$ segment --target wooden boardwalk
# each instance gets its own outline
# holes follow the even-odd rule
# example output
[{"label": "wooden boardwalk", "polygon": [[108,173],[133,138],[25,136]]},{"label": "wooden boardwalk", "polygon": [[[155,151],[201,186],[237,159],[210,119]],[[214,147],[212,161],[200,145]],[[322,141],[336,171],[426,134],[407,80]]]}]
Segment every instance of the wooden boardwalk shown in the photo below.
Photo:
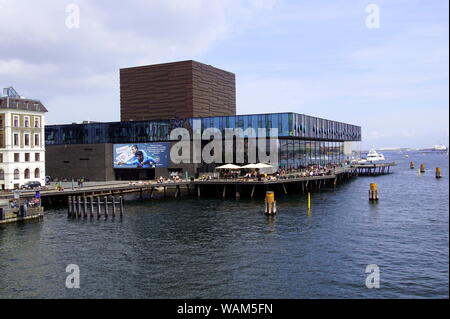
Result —
[{"label": "wooden boardwalk", "polygon": [[394,162],[390,163],[385,163],[371,164],[367,164],[353,165],[353,166],[357,171],[359,176],[369,176],[376,175],[389,174],[390,172],[390,167],[398,165]]},{"label": "wooden boardwalk", "polygon": [[[261,194],[268,190],[278,191],[287,194],[289,188],[299,190],[310,191],[324,187],[335,187],[338,182],[356,176],[363,175],[384,174],[389,173],[389,168],[396,165],[394,162],[389,164],[365,165],[354,165],[343,168],[339,167],[332,171],[332,174],[320,176],[308,176],[304,177],[297,173],[292,173],[278,178],[261,180],[240,178],[238,179],[216,179],[208,180],[194,179],[196,180],[169,181],[161,183],[155,181],[139,182],[129,182],[88,186],[80,188],[67,188],[63,190],[52,189],[40,191],[41,198],[48,204],[59,201],[67,202],[68,196],[98,196],[119,195],[131,193],[135,193],[139,194],[140,198],[147,197],[153,198],[154,194],[158,193],[165,197],[169,195],[177,198],[182,194],[182,190],[192,196],[199,197],[206,195],[218,195],[221,197],[232,194],[238,198],[243,194],[248,194],[252,197],[257,194]],[[21,198],[34,197],[35,191],[21,191]],[[13,193],[7,193],[5,194],[0,194],[0,198],[7,199],[13,199]]]}]

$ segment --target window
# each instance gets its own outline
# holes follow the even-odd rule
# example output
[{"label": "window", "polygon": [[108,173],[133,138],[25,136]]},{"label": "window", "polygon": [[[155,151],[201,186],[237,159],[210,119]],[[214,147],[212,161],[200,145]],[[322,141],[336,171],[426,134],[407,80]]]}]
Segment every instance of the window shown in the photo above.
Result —
[{"label": "window", "polygon": [[30,144],[30,134],[26,133],[24,135],[24,144],[25,146],[29,146]]},{"label": "window", "polygon": [[14,133],[13,137],[14,139],[13,143],[15,147],[16,146],[19,146],[19,135],[18,133]]},{"label": "window", "polygon": [[14,162],[20,162],[20,153],[14,153]]},{"label": "window", "polygon": [[16,180],[20,179],[20,173],[18,169],[15,169],[14,172],[14,179]]},{"label": "window", "polygon": [[0,163],[3,163],[3,155],[4,154],[0,153]]},{"label": "window", "polygon": [[19,127],[19,116],[13,116],[13,126],[15,127]]},{"label": "window", "polygon": [[24,119],[24,127],[30,127],[30,120],[29,116],[25,116]]},{"label": "window", "polygon": [[30,179],[30,171],[27,167],[27,169],[25,169],[24,174],[24,178],[26,179]]},{"label": "window", "polygon": [[36,162],[40,161],[40,153],[35,153],[35,161],[38,161]]},{"label": "window", "polygon": [[4,170],[2,169],[0,169],[0,180],[4,180]]},{"label": "window", "polygon": [[34,117],[34,127],[36,128],[40,128],[40,118],[38,117]]},{"label": "window", "polygon": [[38,168],[36,168],[34,172],[34,178],[40,178],[40,169]]},{"label": "window", "polygon": [[40,136],[39,134],[35,134],[34,137],[34,145],[36,146],[40,146]]},{"label": "window", "polygon": [[25,162],[29,162],[30,160],[30,153],[25,153]]}]

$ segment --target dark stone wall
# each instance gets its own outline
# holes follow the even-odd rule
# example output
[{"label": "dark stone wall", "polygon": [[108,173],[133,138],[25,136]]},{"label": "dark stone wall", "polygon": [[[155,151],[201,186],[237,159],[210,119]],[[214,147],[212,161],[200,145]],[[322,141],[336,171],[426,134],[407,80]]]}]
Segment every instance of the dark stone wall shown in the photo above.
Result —
[{"label": "dark stone wall", "polygon": [[[91,181],[107,181],[116,180],[116,174],[113,167],[113,161],[112,157],[113,144],[106,143],[100,144],[81,144],[49,145],[46,146],[46,175],[56,178],[60,180],[65,178],[69,181],[74,178],[84,177]],[[175,169],[177,168],[182,169],[184,178],[186,172],[191,176],[196,176],[198,164],[191,164],[187,163],[175,164],[171,163],[170,168]],[[169,168],[156,168],[153,175],[157,177],[161,176],[165,177],[169,176]],[[128,170],[137,172],[143,169],[121,169],[122,173]],[[125,178],[117,178],[120,180]],[[143,176],[147,174],[140,174]]]},{"label": "dark stone wall", "polygon": [[84,177],[92,181],[101,181],[114,180],[114,173],[112,165],[112,144],[73,144],[69,145],[46,145],[46,174],[53,178],[70,180],[74,178]]}]

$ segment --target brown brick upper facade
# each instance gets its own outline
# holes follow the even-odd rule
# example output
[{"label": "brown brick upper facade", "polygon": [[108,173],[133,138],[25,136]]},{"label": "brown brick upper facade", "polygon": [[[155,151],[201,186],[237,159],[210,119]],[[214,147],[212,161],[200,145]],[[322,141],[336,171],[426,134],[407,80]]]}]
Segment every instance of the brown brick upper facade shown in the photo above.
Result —
[{"label": "brown brick upper facade", "polygon": [[120,83],[121,121],[181,118],[196,117],[236,115],[235,74],[194,61],[184,61],[120,69]]}]

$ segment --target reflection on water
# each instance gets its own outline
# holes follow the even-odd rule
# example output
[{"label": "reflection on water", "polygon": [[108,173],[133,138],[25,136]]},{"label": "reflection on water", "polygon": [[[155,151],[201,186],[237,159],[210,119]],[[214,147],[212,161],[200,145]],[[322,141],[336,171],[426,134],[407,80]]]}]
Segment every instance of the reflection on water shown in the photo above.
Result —
[{"label": "reflection on water", "polygon": [[[219,200],[208,199],[194,200],[188,198],[147,201],[128,201],[124,218],[67,220],[65,211],[50,211],[42,221],[0,226],[0,298],[24,297],[127,298],[325,298],[448,297],[448,156],[430,154],[426,156],[411,153],[408,159],[399,154],[395,159],[400,165],[394,169],[395,173],[387,176],[355,178],[350,182],[311,195],[311,211],[307,210],[307,196],[303,194],[277,195],[277,216],[265,216],[263,199]],[[72,263],[80,265],[81,289],[65,289],[65,267]],[[367,289],[365,267],[370,264],[378,264],[381,272],[381,289]],[[370,182],[378,183],[380,199],[377,203],[369,203],[368,190]],[[428,171],[420,176],[408,167],[411,160],[425,163]],[[434,179],[434,167],[441,167],[443,179]]]}]

